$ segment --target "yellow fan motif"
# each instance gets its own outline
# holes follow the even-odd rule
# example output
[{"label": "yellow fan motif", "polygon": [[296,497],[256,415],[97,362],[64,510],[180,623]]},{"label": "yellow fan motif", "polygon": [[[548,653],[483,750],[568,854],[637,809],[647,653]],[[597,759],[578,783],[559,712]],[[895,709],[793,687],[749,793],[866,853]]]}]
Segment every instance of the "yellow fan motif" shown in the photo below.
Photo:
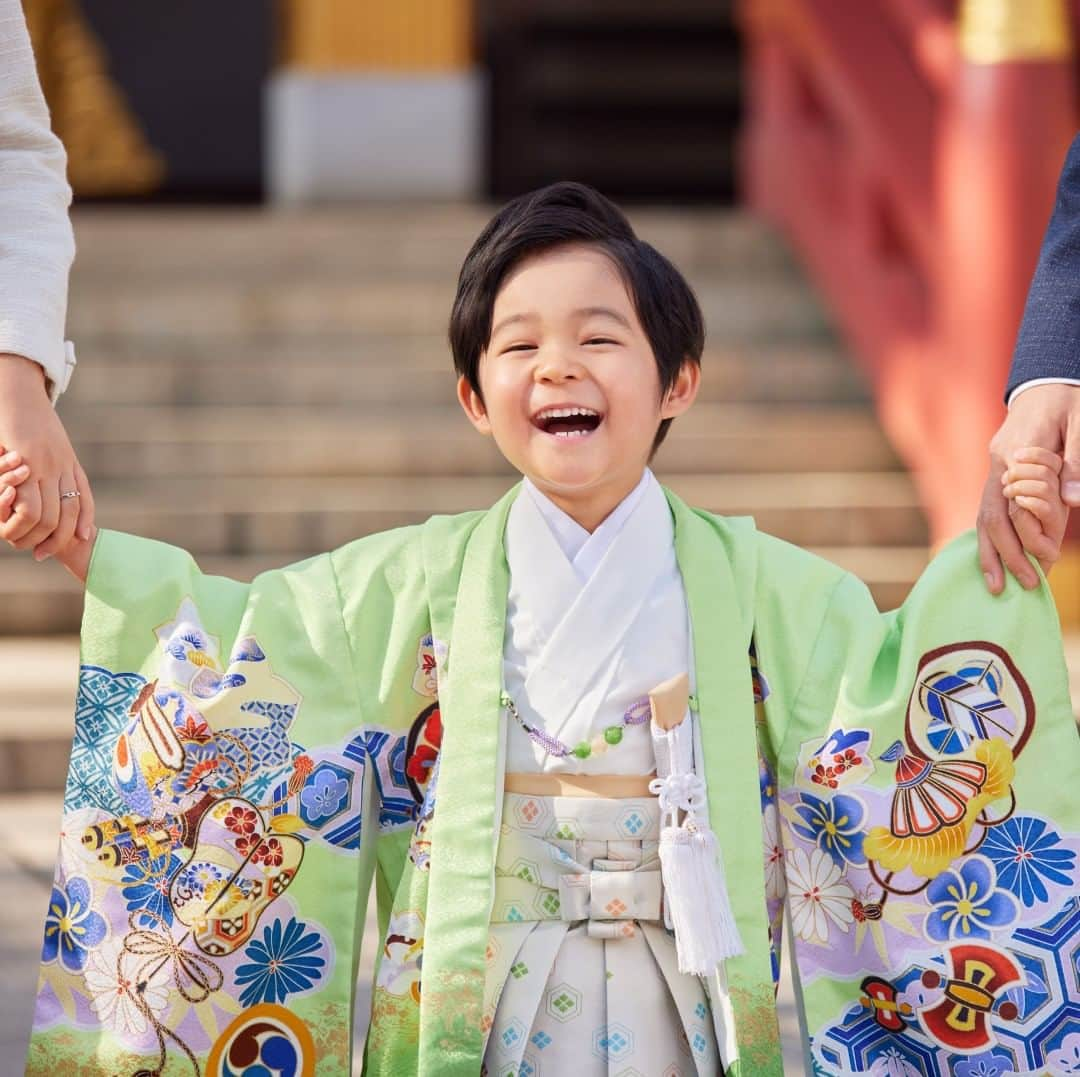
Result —
[{"label": "yellow fan motif", "polygon": [[938,875],[963,853],[976,819],[985,806],[1008,794],[1015,770],[1011,749],[1002,739],[993,738],[977,742],[973,750],[974,759],[928,760],[905,749],[899,741],[880,757],[896,764],[896,791],[893,798],[890,825],[871,827],[863,846],[866,856],[891,872],[910,871],[927,879]]}]

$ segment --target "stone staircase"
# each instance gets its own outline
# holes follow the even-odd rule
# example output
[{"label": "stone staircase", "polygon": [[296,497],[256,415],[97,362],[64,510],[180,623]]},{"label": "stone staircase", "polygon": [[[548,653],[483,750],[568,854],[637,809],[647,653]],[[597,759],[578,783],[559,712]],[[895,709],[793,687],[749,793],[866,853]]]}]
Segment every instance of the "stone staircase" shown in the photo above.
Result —
[{"label": "stone staircase", "polygon": [[[81,362],[60,410],[94,487],[99,524],[185,545],[206,569],[245,578],[375,530],[491,503],[515,478],[489,442],[475,435],[455,404],[445,325],[460,260],[488,215],[478,206],[410,206],[317,211],[81,209],[75,217],[79,253],[72,279],[69,328]],[[709,329],[702,401],[674,427],[656,462],[657,473],[686,499],[711,510],[756,516],[759,527],[817,550],[864,576],[882,606],[898,603],[926,559],[926,528],[912,487],[876,425],[865,391],[826,323],[820,305],[778,241],[765,228],[740,212],[643,210],[633,214],[638,231],[680,264],[699,294]],[[5,551],[0,554],[0,635],[53,634],[77,631],[82,596],[60,568]]]}]

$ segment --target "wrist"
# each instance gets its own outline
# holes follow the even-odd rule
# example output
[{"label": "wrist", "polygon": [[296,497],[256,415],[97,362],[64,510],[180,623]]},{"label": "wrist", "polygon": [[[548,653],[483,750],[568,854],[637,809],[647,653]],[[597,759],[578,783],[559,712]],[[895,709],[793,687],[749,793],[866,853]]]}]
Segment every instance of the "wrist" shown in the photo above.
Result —
[{"label": "wrist", "polygon": [[37,362],[24,356],[13,353],[6,353],[0,352],[0,382],[12,382],[19,383],[40,384],[42,391],[47,393],[47,386],[48,380],[44,368]]}]

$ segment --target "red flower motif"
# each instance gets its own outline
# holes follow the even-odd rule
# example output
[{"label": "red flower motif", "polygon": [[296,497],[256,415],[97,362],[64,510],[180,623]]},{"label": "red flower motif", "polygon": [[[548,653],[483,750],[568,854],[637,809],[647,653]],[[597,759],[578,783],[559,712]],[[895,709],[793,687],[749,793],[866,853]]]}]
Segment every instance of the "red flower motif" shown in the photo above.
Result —
[{"label": "red flower motif", "polygon": [[235,806],[229,810],[223,823],[227,829],[239,834],[250,834],[254,832],[258,823],[258,815],[254,810],[240,806]]},{"label": "red flower motif", "polygon": [[276,838],[270,837],[256,849],[251,858],[253,863],[262,863],[268,867],[280,866],[283,861],[283,852],[280,841]]},{"label": "red flower motif", "polygon": [[422,669],[425,674],[431,673],[435,668],[436,665],[434,656],[430,654],[424,654],[422,658]]},{"label": "red flower motif", "polygon": [[441,747],[441,743],[443,732],[441,720],[441,711],[437,706],[428,719],[425,726],[424,735],[426,740],[437,749]]},{"label": "red flower motif", "polygon": [[438,753],[436,749],[426,744],[422,744],[415,749],[414,753],[408,761],[406,767],[407,774],[418,783],[425,783],[428,779],[433,765]]},{"label": "red flower motif", "polygon": [[838,784],[836,779],[837,773],[844,773],[842,770],[838,772],[834,767],[825,767],[819,763],[811,777],[812,782],[821,785],[825,785],[833,789],[837,788]]},{"label": "red flower motif", "polygon": [[210,739],[211,735],[207,723],[203,721],[196,722],[194,716],[188,715],[186,722],[177,730],[179,737],[199,743],[203,743]]},{"label": "red flower motif", "polygon": [[241,835],[236,839],[235,844],[238,853],[242,856],[246,856],[254,850],[257,850],[261,841],[260,837],[256,835]]}]

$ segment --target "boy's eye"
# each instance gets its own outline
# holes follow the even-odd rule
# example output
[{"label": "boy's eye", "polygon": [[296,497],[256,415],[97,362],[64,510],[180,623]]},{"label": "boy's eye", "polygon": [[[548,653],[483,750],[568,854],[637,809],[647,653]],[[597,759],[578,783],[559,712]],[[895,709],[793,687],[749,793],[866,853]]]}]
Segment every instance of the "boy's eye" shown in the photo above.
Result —
[{"label": "boy's eye", "polygon": [[586,345],[597,344],[605,344],[614,345],[618,343],[610,338],[602,338],[594,337],[585,341]]},{"label": "boy's eye", "polygon": [[515,344],[503,349],[503,354],[509,352],[531,350],[535,350],[535,345],[523,343],[521,344]]}]

